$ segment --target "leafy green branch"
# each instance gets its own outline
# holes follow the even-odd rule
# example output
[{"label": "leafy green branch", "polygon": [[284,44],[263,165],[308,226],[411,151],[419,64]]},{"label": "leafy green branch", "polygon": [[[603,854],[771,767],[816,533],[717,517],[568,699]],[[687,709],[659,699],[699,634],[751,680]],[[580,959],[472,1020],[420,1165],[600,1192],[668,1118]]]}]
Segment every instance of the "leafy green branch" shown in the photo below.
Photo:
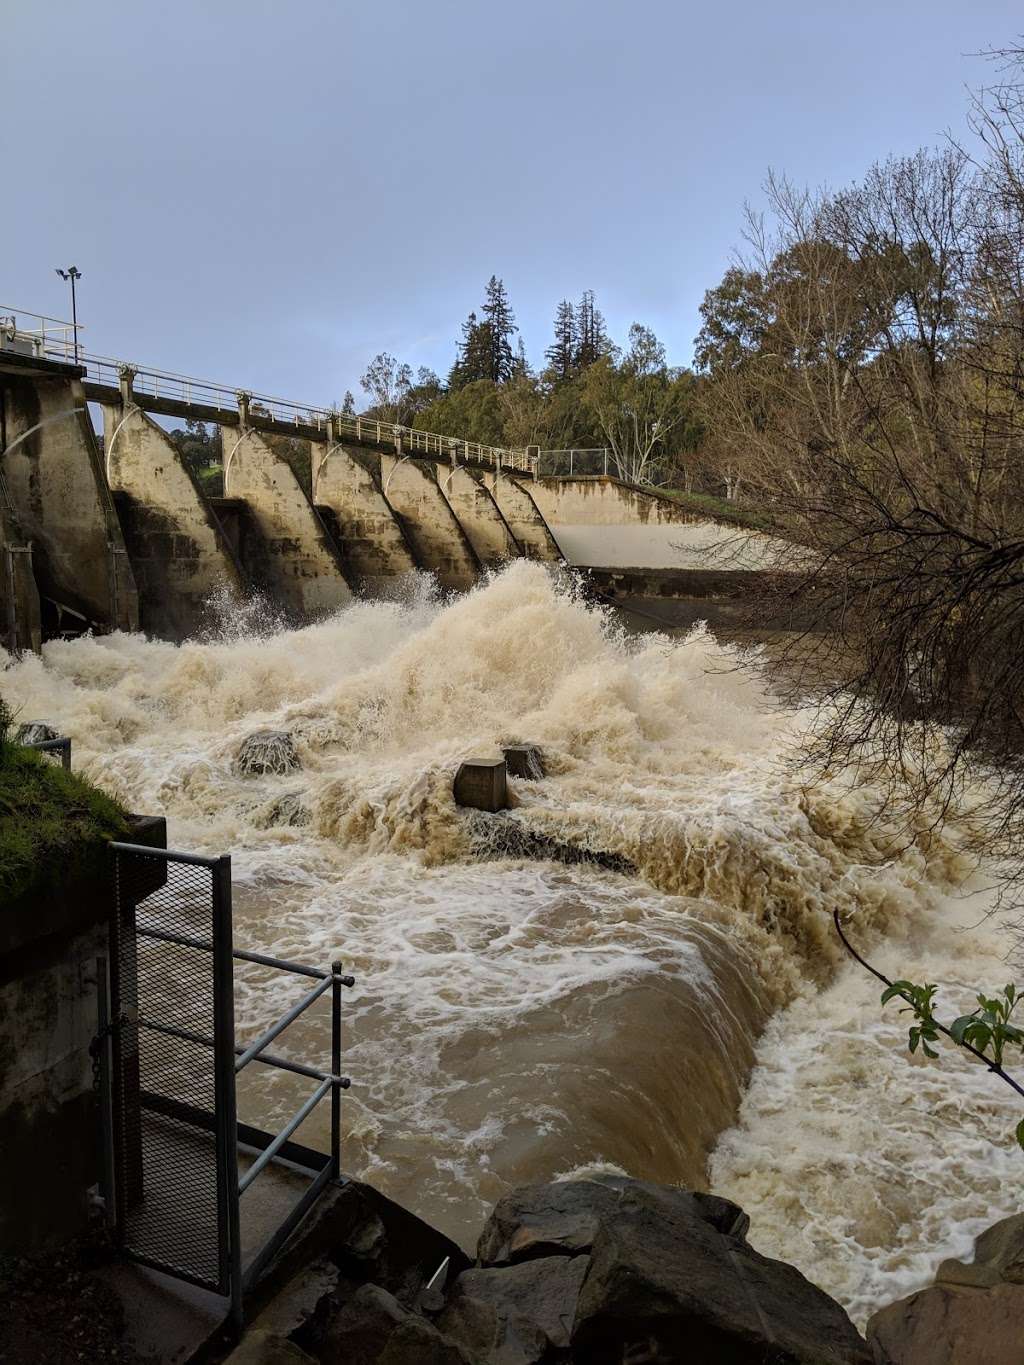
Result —
[{"label": "leafy green branch", "polygon": [[[1024,1049],[1024,1031],[1011,1022],[1011,1016],[1024,997],[1013,984],[1005,986],[1000,995],[990,996],[978,993],[978,1009],[955,1019],[949,1027],[937,1020],[933,1008],[937,986],[932,983],[918,985],[906,979],[891,980],[865,960],[853,947],[843,930],[838,911],[834,911],[833,917],[837,933],[846,950],[861,966],[886,986],[881,998],[883,1006],[894,999],[902,999],[907,1005],[900,1013],[912,1013],[916,1022],[909,1029],[908,1045],[911,1053],[920,1049],[929,1059],[937,1059],[939,1054],[932,1045],[943,1035],[981,1062],[1024,1099],[1024,1088],[1004,1070],[1003,1061],[1007,1046],[1012,1045]],[[1024,1149],[1024,1118],[1015,1129],[1016,1142]]]}]

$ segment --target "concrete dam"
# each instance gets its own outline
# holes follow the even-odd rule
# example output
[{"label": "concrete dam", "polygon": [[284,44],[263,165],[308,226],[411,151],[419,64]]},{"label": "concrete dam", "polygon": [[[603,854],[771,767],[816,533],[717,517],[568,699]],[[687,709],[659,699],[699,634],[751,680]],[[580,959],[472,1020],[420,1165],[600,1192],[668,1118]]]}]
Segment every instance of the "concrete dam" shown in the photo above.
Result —
[{"label": "concrete dam", "polygon": [[[0,327],[0,528],[3,538],[0,608],[4,644],[12,653],[38,649],[45,638],[76,632],[140,631],[175,642],[201,631],[216,596],[241,600],[258,592],[293,625],[322,618],[358,595],[376,596],[412,570],[428,570],[445,590],[466,591],[489,569],[519,557],[594,569],[600,588],[640,582],[683,576],[694,596],[721,594],[724,575],[712,563],[716,543],[737,538],[736,528],[684,510],[669,499],[602,473],[540,478],[537,451],[503,449],[289,402],[72,351],[66,333],[47,336],[45,318],[36,327]],[[223,497],[208,496],[157,417],[191,418],[219,426],[223,445]],[[760,567],[769,546],[767,537],[744,531],[742,556],[729,552],[726,595]],[[274,448],[282,436],[308,443],[308,481]],[[92,417],[102,413],[102,440]]]}]

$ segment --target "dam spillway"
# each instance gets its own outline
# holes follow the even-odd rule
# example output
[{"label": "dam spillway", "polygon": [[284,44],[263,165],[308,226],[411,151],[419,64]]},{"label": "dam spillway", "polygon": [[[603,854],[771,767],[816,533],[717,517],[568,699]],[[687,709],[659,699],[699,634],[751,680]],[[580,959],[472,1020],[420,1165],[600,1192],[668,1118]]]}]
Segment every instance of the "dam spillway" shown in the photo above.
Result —
[{"label": "dam spillway", "polygon": [[[696,587],[716,541],[739,534],[660,496],[605,475],[538,478],[539,457],[324,409],[312,408],[82,354],[71,364],[67,348],[16,328],[0,333],[0,462],[5,570],[0,576],[0,617],[9,649],[32,649],[57,634],[141,629],[149,636],[181,642],[211,626],[211,603],[261,598],[266,608],[296,626],[322,618],[356,596],[387,594],[404,575],[426,570],[448,591],[467,591],[485,574],[515,559],[603,568],[635,563],[685,571]],[[159,422],[171,416],[215,423],[223,446],[223,497],[211,497]],[[744,531],[745,558],[730,549],[729,577],[741,588],[736,570],[758,569],[768,537]],[[304,445],[304,472],[277,451],[275,440]],[[93,427],[94,409],[102,411],[102,440]]]}]

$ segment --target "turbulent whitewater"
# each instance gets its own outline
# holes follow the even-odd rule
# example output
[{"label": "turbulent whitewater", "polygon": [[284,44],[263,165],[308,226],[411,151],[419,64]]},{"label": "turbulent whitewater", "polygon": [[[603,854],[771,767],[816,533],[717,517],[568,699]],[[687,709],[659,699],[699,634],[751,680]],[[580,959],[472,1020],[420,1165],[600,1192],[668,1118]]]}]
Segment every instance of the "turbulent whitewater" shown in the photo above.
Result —
[{"label": "turbulent whitewater", "polygon": [[[215,638],[176,646],[124,634],[48,644],[41,659],[6,660],[0,690],[24,719],[45,719],[72,736],[77,767],[136,811],[167,814],[172,846],[234,855],[236,944],[322,965],[339,956],[358,979],[347,1001],[345,1165],[468,1243],[488,1205],[511,1185],[605,1164],[660,1181],[708,1182],[751,1212],[755,1245],[791,1259],[860,1314],[927,1278],[939,1258],[966,1251],[971,1233],[1012,1207],[1019,1157],[996,1144],[1018,1118],[985,1074],[954,1059],[913,1070],[901,1054],[902,1020],[880,1017],[875,988],[842,964],[830,931],[833,906],[853,912],[858,939],[900,970],[967,985],[1001,982],[1005,969],[977,930],[964,940],[950,926],[963,907],[949,896],[964,874],[951,843],[932,839],[893,855],[868,787],[835,781],[803,791],[786,777],[784,760],[804,719],[777,707],[743,654],[699,630],[682,639],[628,635],[540,567],[518,562],[465,597],[439,602],[421,580],[401,601],[356,604],[319,625],[292,631],[249,615]],[[542,745],[548,776],[514,783],[514,820],[529,831],[626,860],[638,874],[483,854],[478,822],[452,804],[452,776],[459,762],[525,739]],[[296,1076],[248,1069],[240,1114],[269,1128],[295,1109],[303,1092]],[[238,975],[240,1035],[257,1032],[298,989],[248,967]],[[267,728],[291,734],[301,769],[256,777],[240,774],[234,760],[247,736]],[[288,1035],[295,1055],[322,1056],[327,1030],[322,1016]],[[315,1116],[303,1136],[324,1139]]]}]

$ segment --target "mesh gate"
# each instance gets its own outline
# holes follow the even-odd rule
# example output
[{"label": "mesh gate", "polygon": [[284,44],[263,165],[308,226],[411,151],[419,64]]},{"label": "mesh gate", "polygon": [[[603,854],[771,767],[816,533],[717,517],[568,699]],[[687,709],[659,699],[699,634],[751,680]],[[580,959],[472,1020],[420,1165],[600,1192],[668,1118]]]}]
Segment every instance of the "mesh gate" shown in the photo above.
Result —
[{"label": "mesh gate", "polygon": [[112,1072],[111,1104],[117,1236],[134,1259],[225,1295],[231,1292],[233,1254],[237,1255],[238,1225],[230,878],[230,859],[117,848],[111,951]]},{"label": "mesh gate", "polygon": [[[234,948],[231,941],[231,857],[211,858],[116,842],[111,845],[114,862],[114,904],[110,929],[109,1001],[101,1003],[100,1068],[106,1075],[102,1111],[110,1177],[106,1182],[119,1244],[134,1260],[231,1298],[230,1317],[236,1329],[242,1323],[243,1293],[253,1286],[329,1184],[340,1180],[340,1098],[350,1081],[341,1074],[341,988],[355,984],[336,961],[326,970]],[[236,958],[316,982],[253,1042],[236,1047],[234,1031],[233,962]],[[250,1064],[282,1069],[314,1083],[313,1092],[276,1135],[237,1121],[235,1076]],[[252,1247],[243,1273],[239,1200],[274,1160],[310,1177],[308,1186],[265,1240]],[[330,1063],[327,1070],[269,1051],[271,1043],[328,992],[331,1006]],[[294,1138],[304,1121],[322,1101],[330,1101],[331,1153],[306,1148]],[[241,1175],[239,1158],[251,1163]]]}]

